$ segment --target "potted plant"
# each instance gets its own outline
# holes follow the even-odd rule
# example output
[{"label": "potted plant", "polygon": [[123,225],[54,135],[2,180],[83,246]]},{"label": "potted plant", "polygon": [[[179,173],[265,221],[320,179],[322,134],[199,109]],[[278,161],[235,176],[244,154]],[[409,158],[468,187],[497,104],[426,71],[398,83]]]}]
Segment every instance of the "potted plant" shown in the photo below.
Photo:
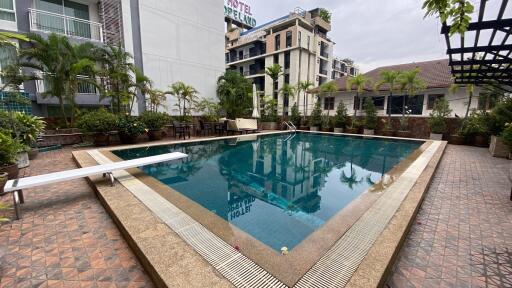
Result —
[{"label": "potted plant", "polygon": [[345,130],[345,132],[351,134],[355,134],[359,133],[359,129],[361,125],[360,121],[356,117],[352,116],[351,118],[350,127],[346,127]]},{"label": "potted plant", "polygon": [[506,144],[508,147],[509,154],[508,156],[509,160],[511,158],[512,144],[512,122],[506,124],[505,128],[501,134],[501,138],[504,144]]},{"label": "potted plant", "polygon": [[322,124],[322,111],[320,101],[317,101],[312,112],[310,116],[310,131],[318,131]]},{"label": "potted plant", "polygon": [[488,134],[486,118],[486,113],[482,112],[472,111],[472,113],[465,119],[460,131],[461,134],[467,139],[472,139],[475,146],[482,147],[487,147],[488,142],[488,138],[487,134]]},{"label": "potted plant", "polygon": [[40,133],[42,133],[47,123],[40,117],[29,115],[22,113],[18,112],[15,114],[15,118],[18,128],[15,133],[22,144],[27,145],[27,156],[29,160],[36,158],[38,154],[37,142],[37,138]]},{"label": "potted plant", "polygon": [[364,121],[364,130],[363,134],[366,135],[374,135],[375,133],[375,129],[377,125],[378,118],[377,117],[377,110],[371,98],[368,98],[366,102],[365,100],[364,107],[365,112]]},{"label": "potted plant", "polygon": [[327,116],[329,115],[324,115],[322,116],[321,125],[321,130],[324,132],[330,132],[332,124],[331,117]]},{"label": "potted plant", "polygon": [[400,128],[396,133],[397,137],[407,138],[410,137],[409,124],[409,117],[408,117],[412,111],[406,106],[403,108],[405,109],[404,113],[400,119]]},{"label": "potted plant", "polygon": [[459,145],[463,145],[465,142],[465,137],[461,134],[461,130],[462,126],[461,127],[461,122],[460,118],[456,118],[456,126],[458,126],[458,128],[449,135],[448,143],[450,144]]},{"label": "potted plant", "polygon": [[443,97],[436,99],[433,109],[428,120],[428,124],[431,131],[430,135],[430,139],[435,140],[442,140],[444,134],[447,130],[446,118],[451,114],[452,110],[450,109],[448,101]]},{"label": "potted plant", "polygon": [[337,107],[336,113],[334,117],[334,132],[337,133],[343,133],[347,123],[347,109],[342,100],[341,99]]},{"label": "potted plant", "polygon": [[263,99],[264,105],[262,112],[261,119],[261,129],[264,130],[277,130],[277,121],[278,117],[277,112],[277,100],[269,96],[268,96]]},{"label": "potted plant", "polygon": [[292,106],[291,110],[291,114],[290,119],[291,121],[297,128],[300,127],[302,117],[297,105],[297,103],[296,103]]},{"label": "potted plant", "polygon": [[145,133],[145,128],[144,124],[135,117],[127,116],[120,116],[118,119],[118,125],[117,123],[118,128],[119,136],[121,143],[126,144],[133,144],[137,143],[139,136]]},{"label": "potted plant", "polygon": [[18,177],[19,168],[16,162],[16,156],[19,151],[23,149],[23,145],[16,140],[11,137],[8,133],[0,132],[0,173],[4,172],[8,174],[8,179],[14,179]]},{"label": "potted plant", "polygon": [[495,106],[492,110],[489,116],[488,127],[490,134],[492,135],[490,143],[489,150],[492,156],[497,157],[508,157],[510,150],[508,146],[504,142],[502,136],[504,131],[512,121],[512,97],[506,97]]},{"label": "potted plant", "polygon": [[381,120],[383,123],[383,128],[381,132],[382,135],[385,136],[391,137],[394,136],[395,132],[392,127],[391,122],[391,118],[388,117],[387,119],[383,119]]},{"label": "potted plant", "polygon": [[77,123],[77,127],[81,130],[86,133],[91,133],[93,137],[93,141],[96,146],[106,146],[110,144],[110,132],[117,130],[117,124],[118,120],[116,116],[103,108],[100,108],[99,110],[87,113],[80,117]]},{"label": "potted plant", "polygon": [[149,111],[145,111],[140,115],[140,119],[144,124],[148,130],[148,137],[150,141],[157,140],[161,140],[163,137],[163,128],[168,121],[169,123],[169,118],[167,114],[159,112]]}]

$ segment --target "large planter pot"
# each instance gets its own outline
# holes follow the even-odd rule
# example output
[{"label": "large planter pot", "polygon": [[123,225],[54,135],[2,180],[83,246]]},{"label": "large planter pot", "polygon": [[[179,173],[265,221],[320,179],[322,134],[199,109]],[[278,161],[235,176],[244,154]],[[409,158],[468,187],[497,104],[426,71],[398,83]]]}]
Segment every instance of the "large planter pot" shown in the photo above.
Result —
[{"label": "large planter pot", "polygon": [[139,135],[131,135],[124,133],[119,133],[119,138],[121,143],[124,144],[134,144],[138,142]]},{"label": "large planter pot", "polygon": [[375,133],[374,129],[363,129],[363,134],[366,135],[374,135]]},{"label": "large planter pot", "polygon": [[93,142],[95,146],[108,146],[110,143],[110,134],[108,133],[94,133],[93,136]]},{"label": "large planter pot", "polygon": [[277,122],[261,122],[261,129],[264,130],[277,130]]},{"label": "large planter pot", "polygon": [[438,140],[438,141],[442,140],[443,136],[443,134],[434,133],[430,133],[430,140]]},{"label": "large planter pot", "polygon": [[343,130],[345,129],[341,128],[334,128],[334,133],[343,133]]},{"label": "large planter pot", "polygon": [[37,158],[37,157],[39,153],[39,149],[37,148],[33,148],[27,152],[28,154],[29,160],[33,160],[33,159]]},{"label": "large planter pot", "polygon": [[491,138],[489,149],[490,152],[493,157],[507,158],[511,152],[508,146],[503,142],[501,138],[493,135]]},{"label": "large planter pot", "polygon": [[346,133],[351,134],[358,134],[358,128],[357,128],[351,127],[353,128],[346,128],[345,131]]},{"label": "large planter pot", "polygon": [[147,134],[150,141],[152,141],[161,140],[163,137],[163,130],[149,130]]},{"label": "large planter pot", "polygon": [[489,143],[488,141],[488,137],[483,135],[476,135],[473,142],[475,146],[482,147],[488,147]]},{"label": "large planter pot", "polygon": [[8,179],[14,179],[18,178],[19,170],[17,163],[16,163],[14,164],[13,164],[5,166],[1,166],[0,169],[0,173],[4,172],[8,174]]},{"label": "large planter pot", "polygon": [[310,131],[315,131],[313,132],[319,131],[319,127],[317,126],[310,126]]},{"label": "large planter pot", "polygon": [[0,172],[0,193],[1,195],[4,191],[4,187],[9,178],[9,174],[6,172]]},{"label": "large planter pot", "polygon": [[381,135],[389,137],[393,137],[395,135],[395,131],[393,130],[382,130]]},{"label": "large planter pot", "polygon": [[321,131],[324,132],[330,132],[330,128],[323,128],[322,126]]},{"label": "large planter pot", "polygon": [[450,134],[448,143],[455,145],[464,145],[465,141],[465,137],[460,135],[451,135]]},{"label": "large planter pot", "polygon": [[397,137],[405,138],[409,138],[410,136],[410,131],[397,131],[396,134]]},{"label": "large planter pot", "polygon": [[28,167],[30,163],[29,159],[28,154],[27,152],[20,152],[22,153],[18,153],[16,157],[16,161],[18,166],[18,168],[24,168]]}]

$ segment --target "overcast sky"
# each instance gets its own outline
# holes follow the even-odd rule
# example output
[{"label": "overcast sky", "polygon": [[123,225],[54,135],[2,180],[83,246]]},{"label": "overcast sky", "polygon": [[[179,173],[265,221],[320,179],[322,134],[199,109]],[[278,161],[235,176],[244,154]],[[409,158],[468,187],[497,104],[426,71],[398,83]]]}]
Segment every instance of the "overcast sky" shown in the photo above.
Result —
[{"label": "overcast sky", "polygon": [[[246,0],[252,7],[252,12],[259,25],[287,14],[297,6],[307,10],[322,6],[332,12],[332,29],[329,34],[331,39],[336,42],[334,54],[342,58],[352,58],[364,73],[376,67],[385,65],[446,58],[446,45],[440,31],[441,26],[438,19],[432,17],[423,19],[424,11],[421,10],[422,0]],[[495,8],[500,0],[490,0],[488,6]]]}]

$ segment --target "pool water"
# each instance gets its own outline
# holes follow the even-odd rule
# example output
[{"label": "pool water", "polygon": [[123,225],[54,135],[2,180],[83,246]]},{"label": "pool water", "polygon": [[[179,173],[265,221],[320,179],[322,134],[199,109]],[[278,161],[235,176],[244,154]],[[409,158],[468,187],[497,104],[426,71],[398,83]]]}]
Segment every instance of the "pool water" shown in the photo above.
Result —
[{"label": "pool water", "polygon": [[115,155],[126,160],[172,152],[183,152],[190,156],[181,162],[170,162],[141,167],[143,171],[211,211],[270,247],[278,251],[285,245],[290,250],[298,244],[375,183],[379,181],[383,175],[420,146],[424,142],[416,141],[404,141],[307,133],[265,135],[210,141],[206,141],[112,151]]}]

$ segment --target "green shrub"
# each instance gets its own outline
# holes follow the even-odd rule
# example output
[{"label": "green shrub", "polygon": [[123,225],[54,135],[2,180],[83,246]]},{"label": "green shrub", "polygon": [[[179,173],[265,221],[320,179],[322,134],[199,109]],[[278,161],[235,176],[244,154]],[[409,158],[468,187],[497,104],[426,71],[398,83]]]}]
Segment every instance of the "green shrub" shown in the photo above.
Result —
[{"label": "green shrub", "polygon": [[464,136],[487,135],[488,133],[488,122],[489,116],[486,112],[472,111],[468,118],[464,120],[460,131],[460,134]]},{"label": "green shrub", "polygon": [[364,121],[364,125],[366,129],[370,129],[372,130],[376,128],[378,119],[377,116],[377,110],[371,98],[369,98],[365,101],[364,105],[365,115]]},{"label": "green shrub", "polygon": [[506,97],[501,101],[497,103],[497,104],[492,110],[491,114],[489,118],[488,127],[489,133],[493,135],[500,135],[504,130],[507,123],[512,123],[512,97]]},{"label": "green shrub", "polygon": [[164,113],[158,112],[149,111],[145,111],[140,115],[140,119],[145,125],[147,129],[152,130],[160,130],[168,123],[170,123],[170,119],[169,115]]},{"label": "green shrub", "polygon": [[117,123],[119,133],[122,133],[126,135],[133,136],[137,136],[142,135],[145,131],[145,127],[144,123],[143,123],[135,117],[127,116],[120,116],[118,119],[118,125]]},{"label": "green shrub", "polygon": [[342,100],[341,99],[337,107],[336,113],[334,117],[334,127],[339,128],[345,128],[347,124],[347,109]]},{"label": "green shrub", "polygon": [[301,126],[300,125],[301,119],[301,114],[298,108],[297,103],[296,103],[292,106],[291,110],[291,114],[290,119],[293,124],[297,127]]},{"label": "green shrub", "polygon": [[449,102],[443,97],[437,99],[434,103],[433,111],[430,114],[430,118],[428,119],[428,123],[432,133],[439,134],[446,133],[447,129],[446,118],[449,117],[452,111],[449,106]]},{"label": "green shrub", "polygon": [[511,123],[507,123],[505,126],[505,128],[501,134],[503,141],[510,149],[512,152],[512,121]]},{"label": "green shrub", "polygon": [[321,127],[323,129],[330,129],[332,126],[332,121],[331,117],[327,116],[328,115],[324,115],[322,116]]},{"label": "green shrub", "polygon": [[321,127],[322,123],[322,112],[321,105],[320,101],[317,101],[312,112],[310,116],[310,126],[313,127]]},{"label": "green shrub", "polygon": [[22,144],[26,145],[30,147],[35,145],[37,140],[37,136],[43,131],[47,123],[40,117],[29,115],[22,113],[18,112],[15,114],[15,118],[19,125],[19,130],[15,132],[18,134],[19,139],[22,143]]},{"label": "green shrub", "polygon": [[81,116],[77,123],[77,127],[84,132],[93,133],[107,133],[113,131],[117,129],[117,125],[118,119],[115,115],[102,108],[99,109],[99,110],[87,113]]},{"label": "green shrub", "polygon": [[277,122],[278,115],[277,114],[277,100],[269,96],[268,96],[263,100],[264,102],[264,108],[262,112],[261,119],[262,122]]},{"label": "green shrub", "polygon": [[0,132],[0,166],[7,166],[16,163],[16,156],[19,152],[23,150],[24,145],[23,145],[9,135],[4,133]]}]

